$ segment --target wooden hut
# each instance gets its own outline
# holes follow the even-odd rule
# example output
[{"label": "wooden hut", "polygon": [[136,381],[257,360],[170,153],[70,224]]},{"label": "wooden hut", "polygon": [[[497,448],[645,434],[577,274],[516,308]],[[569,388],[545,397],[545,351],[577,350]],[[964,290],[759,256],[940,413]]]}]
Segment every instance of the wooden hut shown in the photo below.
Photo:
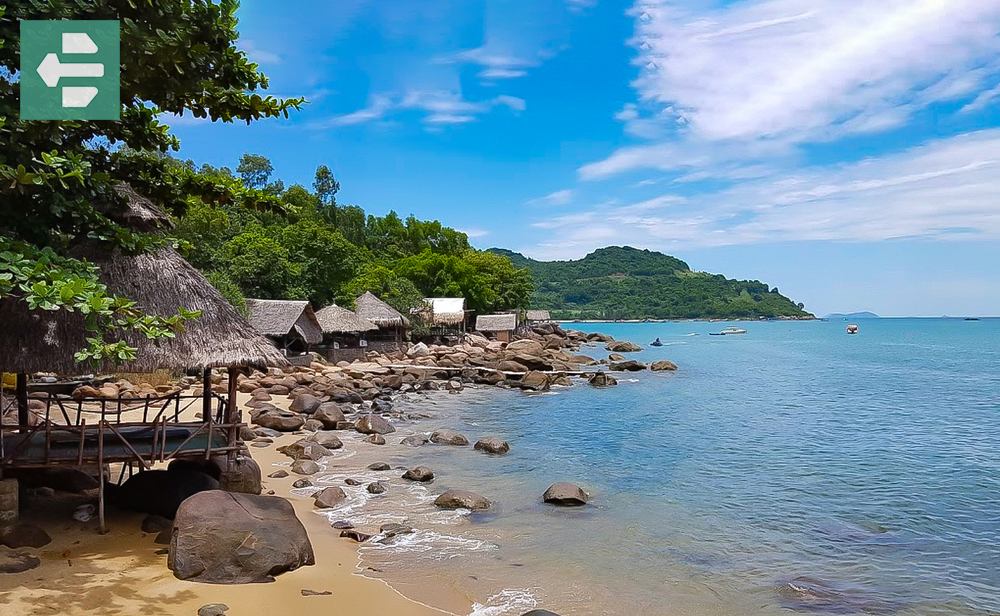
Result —
[{"label": "wooden hut", "polygon": [[323,341],[323,331],[311,306],[308,301],[285,300],[246,299],[250,324],[260,333],[268,337],[287,356],[301,355],[308,352],[311,346],[319,344]]},{"label": "wooden hut", "polygon": [[424,299],[424,305],[417,310],[429,328],[431,336],[447,336],[464,334],[466,327],[466,319],[465,298],[452,298],[437,297]]},{"label": "wooden hut", "polygon": [[[99,268],[98,276],[110,293],[132,299],[143,313],[164,316],[175,315],[180,307],[201,312],[199,317],[185,322],[172,338],[153,341],[132,329],[121,331],[121,339],[137,349],[137,359],[120,364],[109,362],[81,365],[74,360],[74,351],[83,348],[90,333],[80,312],[29,310],[23,300],[11,294],[0,300],[0,370],[16,374],[17,422],[0,421],[0,469],[63,466],[102,468],[105,464],[120,463],[131,470],[133,463],[145,470],[157,462],[186,457],[206,459],[221,455],[230,463],[240,447],[238,440],[241,417],[235,402],[239,369],[288,365],[283,356],[242,317],[199,272],[168,246],[137,255],[86,242],[71,249],[71,256],[86,259]],[[176,391],[136,398],[63,395],[28,385],[28,373],[43,372],[69,376],[86,371],[145,373],[160,369],[200,371],[203,381],[202,393],[189,395]],[[125,187],[120,191],[129,203],[127,210],[114,215],[119,222],[138,230],[152,231],[168,219],[152,204]],[[228,368],[228,396],[212,391],[211,368]],[[99,510],[103,524],[104,473],[100,473]],[[193,416],[200,406],[201,417]]]},{"label": "wooden hut", "polygon": [[332,304],[316,312],[316,317],[322,329],[324,345],[339,348],[355,348],[363,345],[369,332],[377,331],[379,327],[370,321],[361,317],[354,312],[345,308]]},{"label": "wooden hut", "polygon": [[475,329],[479,332],[503,342],[510,342],[517,325],[517,315],[513,313],[508,313],[504,314],[482,315],[477,316]]},{"label": "wooden hut", "polygon": [[533,323],[547,322],[551,320],[550,313],[548,310],[538,309],[528,309],[525,314],[525,321],[530,324]]},{"label": "wooden hut", "polygon": [[366,292],[356,299],[355,313],[360,317],[376,325],[378,330],[369,334],[369,340],[374,340],[384,342],[402,343],[406,338],[406,333],[410,325],[409,320],[391,306],[380,299],[370,292]]}]

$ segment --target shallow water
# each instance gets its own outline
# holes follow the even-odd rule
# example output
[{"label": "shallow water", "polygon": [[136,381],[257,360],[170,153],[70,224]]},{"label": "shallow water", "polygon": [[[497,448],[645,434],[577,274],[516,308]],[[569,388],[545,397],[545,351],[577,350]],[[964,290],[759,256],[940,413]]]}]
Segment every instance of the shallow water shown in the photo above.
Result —
[{"label": "shallow water", "polygon": [[[363,455],[397,464],[431,466],[438,478],[429,486],[407,485],[396,470],[370,475],[391,481],[390,492],[333,517],[361,518],[370,524],[403,518],[390,512],[403,503],[418,534],[361,549],[364,563],[389,580],[404,580],[432,600],[434,588],[447,584],[476,602],[475,615],[519,614],[536,604],[567,614],[986,614],[1000,612],[1000,320],[886,319],[861,322],[861,335],[847,336],[842,322],[753,322],[744,336],[708,336],[726,323],[573,324],[643,344],[659,336],[666,345],[629,355],[646,362],[666,357],[680,364],[678,373],[627,373],[618,387],[599,391],[583,384],[540,395],[486,388],[414,397],[399,404],[434,417],[401,427],[385,449],[365,448]],[[395,444],[403,435],[452,427],[470,436],[498,435],[512,442],[510,455],[492,458],[467,448],[429,446],[411,450]],[[430,500],[449,486],[475,490],[498,502],[492,515],[471,517],[435,511]],[[593,494],[592,504],[582,509],[556,509],[542,505],[539,497],[550,482],[576,481]],[[581,350],[596,357],[607,355],[601,346]]]}]

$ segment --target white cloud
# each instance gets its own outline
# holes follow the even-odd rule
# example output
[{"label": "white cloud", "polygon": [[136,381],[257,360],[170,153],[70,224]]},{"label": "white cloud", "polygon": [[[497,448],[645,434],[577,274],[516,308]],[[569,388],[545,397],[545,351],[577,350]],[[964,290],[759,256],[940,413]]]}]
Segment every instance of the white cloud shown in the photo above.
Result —
[{"label": "white cloud", "polygon": [[664,250],[687,247],[814,240],[833,241],[881,241],[911,238],[1000,240],[1000,138],[1000,129],[990,129],[929,142],[905,151],[846,164],[803,168],[797,171],[781,170],[719,190],[680,197],[670,192],[646,201],[613,207],[600,207],[537,221],[533,226],[549,230],[560,241],[540,244],[533,254],[547,258],[574,258],[606,243],[623,243]]},{"label": "white cloud", "polygon": [[490,232],[487,230],[479,228],[463,228],[458,230],[463,233],[464,233],[471,239],[483,237],[489,235]]},{"label": "white cloud", "polygon": [[574,194],[573,190],[569,189],[563,189],[555,191],[544,196],[529,200],[527,204],[556,205],[564,205],[568,204],[572,201]]},{"label": "white cloud", "polygon": [[991,104],[1000,97],[1000,84],[991,89],[981,92],[974,100],[967,104],[960,110],[962,113],[966,113],[980,110],[985,108]]},{"label": "white cloud", "polygon": [[441,90],[412,90],[401,96],[394,96],[387,94],[380,94],[373,96],[368,106],[353,112],[333,117],[310,125],[314,129],[326,129],[338,126],[356,125],[385,119],[388,115],[404,110],[415,110],[424,113],[422,120],[426,125],[434,127],[469,123],[496,107],[505,107],[515,111],[523,111],[527,105],[523,99],[507,95],[501,95],[485,101],[475,102],[464,99],[460,93]]},{"label": "white cloud", "polygon": [[271,51],[259,48],[253,40],[247,39],[241,39],[239,42],[239,47],[246,52],[249,59],[255,63],[269,65],[279,64],[283,61],[280,55]]},{"label": "white cloud", "polygon": [[498,45],[484,45],[480,47],[462,51],[440,59],[444,63],[474,64],[480,67],[479,77],[486,80],[496,80],[517,78],[526,75],[528,69],[538,65],[540,59],[522,56],[505,49],[501,49]]}]

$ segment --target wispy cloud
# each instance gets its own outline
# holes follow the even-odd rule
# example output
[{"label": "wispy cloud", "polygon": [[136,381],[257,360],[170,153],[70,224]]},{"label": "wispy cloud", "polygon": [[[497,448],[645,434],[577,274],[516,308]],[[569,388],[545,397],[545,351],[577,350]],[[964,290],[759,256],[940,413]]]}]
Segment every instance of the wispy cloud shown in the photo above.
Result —
[{"label": "wispy cloud", "polygon": [[564,205],[568,204],[573,200],[574,192],[572,189],[561,189],[540,197],[529,200],[526,204],[533,205]]},{"label": "wispy cloud", "polygon": [[423,113],[422,121],[425,125],[436,127],[469,123],[497,107],[504,107],[518,113],[526,108],[525,100],[514,96],[502,95],[483,101],[468,101],[458,92],[442,91],[414,90],[402,95],[378,94],[373,97],[367,106],[352,112],[336,116],[310,124],[311,128],[320,130],[339,126],[356,125],[383,120],[392,114],[407,110],[414,110]]},{"label": "wispy cloud", "polygon": [[480,67],[479,77],[488,80],[512,79],[526,75],[528,69],[538,65],[541,60],[537,57],[525,57],[511,51],[485,45],[480,47],[461,51],[438,59],[442,63],[472,64]]},{"label": "wispy cloud", "polygon": [[782,170],[718,190],[679,197],[669,192],[653,199],[616,207],[599,207],[536,221],[535,226],[552,231],[560,241],[540,244],[533,254],[547,258],[573,258],[605,243],[624,243],[667,250],[686,247],[815,240],[853,242],[904,239],[1000,239],[1000,142],[1000,129],[990,129],[933,141],[904,151],[846,164],[806,167],[796,171]]},{"label": "wispy cloud", "polygon": [[241,49],[245,51],[250,60],[256,63],[266,65],[273,65],[282,63],[282,57],[277,53],[266,49],[260,48],[252,39],[240,39],[239,44]]},{"label": "wispy cloud", "polygon": [[489,235],[490,233],[488,230],[480,228],[463,228],[458,230],[463,233],[464,233],[471,239],[480,238]]}]

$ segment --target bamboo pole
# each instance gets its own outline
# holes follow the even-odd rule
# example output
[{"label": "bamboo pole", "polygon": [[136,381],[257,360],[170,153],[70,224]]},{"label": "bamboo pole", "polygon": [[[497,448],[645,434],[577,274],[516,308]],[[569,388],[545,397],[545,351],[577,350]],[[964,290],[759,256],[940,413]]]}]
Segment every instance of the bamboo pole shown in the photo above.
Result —
[{"label": "bamboo pole", "polygon": [[99,530],[100,534],[105,534],[109,531],[106,526],[105,511],[105,488],[104,465],[104,434],[103,430],[105,421],[102,419],[99,424],[98,431],[98,459],[99,481],[99,501],[98,505],[99,523]]},{"label": "bamboo pole", "polygon": [[27,373],[18,372],[16,376],[16,394],[18,413],[18,423],[22,430],[25,429],[29,422],[27,396]]}]

